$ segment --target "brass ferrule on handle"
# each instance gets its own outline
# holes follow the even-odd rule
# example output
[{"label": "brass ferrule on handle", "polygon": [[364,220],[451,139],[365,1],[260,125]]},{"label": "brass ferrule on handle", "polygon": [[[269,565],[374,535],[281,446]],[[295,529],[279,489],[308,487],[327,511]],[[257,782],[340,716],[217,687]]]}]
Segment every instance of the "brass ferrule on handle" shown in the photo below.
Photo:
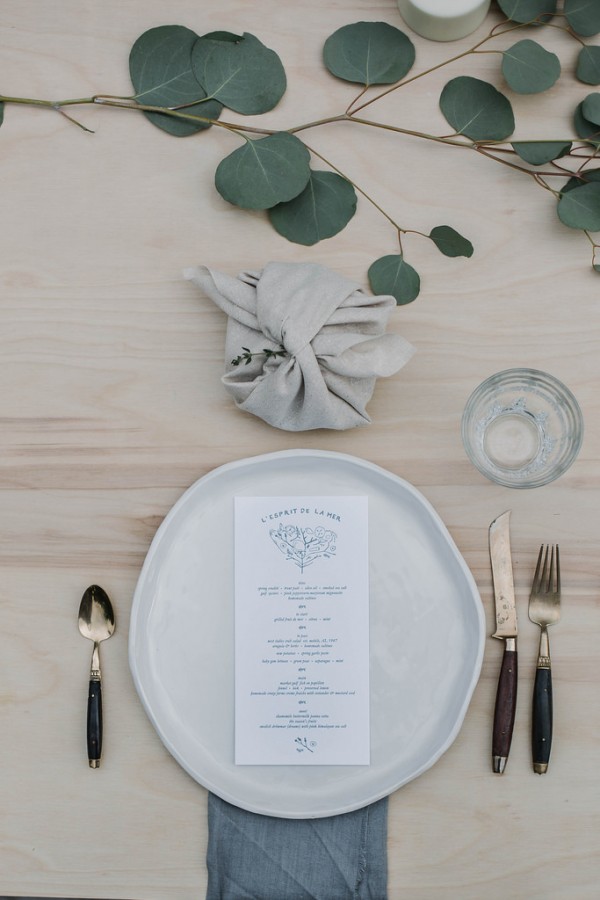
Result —
[{"label": "brass ferrule on handle", "polygon": [[541,668],[550,669],[551,667],[550,651],[549,646],[549,639],[547,627],[542,627],[541,629],[538,654],[537,668]]},{"label": "brass ferrule on handle", "polygon": [[91,664],[90,673],[90,681],[101,681],[101,674],[99,650],[99,642],[94,642]]}]

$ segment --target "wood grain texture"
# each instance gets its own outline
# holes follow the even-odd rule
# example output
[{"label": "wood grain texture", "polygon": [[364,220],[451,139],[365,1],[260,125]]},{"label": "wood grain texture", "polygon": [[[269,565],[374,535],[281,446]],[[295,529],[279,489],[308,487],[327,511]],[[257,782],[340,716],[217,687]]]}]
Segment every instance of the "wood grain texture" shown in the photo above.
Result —
[{"label": "wood grain texture", "polygon": [[[137,699],[127,662],[128,620],[136,579],[157,526],[187,486],[216,466],[241,457],[296,447],[336,450],[368,459],[411,481],[442,516],[477,581],[492,634],[494,617],[486,529],[499,512],[511,507],[513,562],[519,612],[520,693],[509,767],[501,779],[491,773],[491,725],[502,646],[489,638],[481,677],[458,740],[433,768],[390,798],[389,860],[390,900],[474,900],[515,897],[593,900],[600,879],[597,774],[600,767],[599,631],[600,627],[600,280],[590,269],[587,239],[560,226],[551,197],[522,175],[469,153],[346,123],[313,131],[308,142],[363,185],[405,227],[424,231],[448,223],[475,243],[473,259],[447,259],[414,235],[405,237],[406,254],[422,275],[422,295],[414,304],[395,310],[390,328],[414,343],[418,353],[398,375],[379,382],[369,409],[373,424],[350,432],[282,433],[236,410],[221,384],[225,324],[222,313],[180,276],[186,266],[204,263],[232,274],[276,260],[321,262],[363,284],[371,261],[398,248],[393,228],[365,201],[344,233],[310,249],[292,245],[276,235],[262,214],[234,211],[212,187],[215,165],[237,144],[223,130],[185,139],[171,138],[131,113],[94,107],[78,109],[79,119],[96,133],[87,135],[53,111],[9,106],[0,133],[0,182],[3,210],[0,268],[0,894],[152,900],[196,900],[205,893],[206,795],[165,751]],[[268,127],[286,128],[344,110],[356,88],[330,79],[320,66],[321,44],[337,27],[366,18],[403,26],[394,1],[264,0],[260,3],[136,0],[64,0],[60,3],[3,0],[0,39],[3,94],[50,99],[129,91],[127,59],[132,42],[147,28],[176,21],[200,32],[249,30],[282,55],[290,85],[279,107],[263,118]],[[512,491],[489,483],[469,464],[460,442],[460,418],[467,398],[478,383],[497,370],[524,365],[544,369],[566,382],[582,405],[586,428],[581,457],[559,481],[534,491]],[[531,772],[531,703],[539,631],[526,618],[526,602],[540,542],[561,543],[564,617],[553,635],[554,731],[551,769],[543,779]],[[118,630],[103,650],[105,740],[101,769],[89,770],[84,743],[89,646],[78,634],[76,616],[83,589],[100,582],[115,603]],[[440,133],[448,131],[436,104],[442,87],[453,75],[470,74],[499,82],[497,56],[482,55],[437,72],[369,108],[381,120]],[[517,98],[517,138],[556,138],[570,131],[571,110],[589,91],[566,77],[545,98]],[[472,45],[474,37],[445,46],[414,37],[419,71]],[[570,74],[577,47],[555,30],[543,37]]]}]

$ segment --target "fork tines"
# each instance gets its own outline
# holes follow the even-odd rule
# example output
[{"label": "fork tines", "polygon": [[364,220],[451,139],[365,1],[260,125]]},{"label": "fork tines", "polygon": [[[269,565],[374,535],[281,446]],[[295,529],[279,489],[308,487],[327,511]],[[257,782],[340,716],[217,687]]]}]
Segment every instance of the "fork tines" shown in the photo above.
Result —
[{"label": "fork tines", "polygon": [[552,592],[553,591],[560,592],[561,588],[560,579],[560,565],[559,546],[555,545],[551,546],[542,544],[539,552],[537,564],[532,585],[532,593]]}]

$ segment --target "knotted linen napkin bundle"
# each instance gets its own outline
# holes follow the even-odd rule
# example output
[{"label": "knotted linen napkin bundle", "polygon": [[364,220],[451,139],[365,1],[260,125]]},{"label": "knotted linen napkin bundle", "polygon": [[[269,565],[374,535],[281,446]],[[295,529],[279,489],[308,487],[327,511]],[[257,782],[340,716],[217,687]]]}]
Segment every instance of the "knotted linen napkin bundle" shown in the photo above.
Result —
[{"label": "knotted linen napkin bundle", "polygon": [[[350,280],[321,265],[308,263],[269,262],[260,272],[244,272],[236,278],[203,266],[185,269],[184,277],[194,283],[228,315],[226,338],[226,372],[221,379],[238,407],[261,418],[274,427],[292,432],[323,428],[341,430],[368,424],[371,420],[365,408],[373,393],[377,377],[393,375],[408,361],[415,349],[399,335],[385,333],[389,318],[396,305],[394,298],[386,295],[370,296]],[[234,365],[232,361],[248,349],[252,355],[248,363]],[[263,354],[265,349],[279,355]]]}]

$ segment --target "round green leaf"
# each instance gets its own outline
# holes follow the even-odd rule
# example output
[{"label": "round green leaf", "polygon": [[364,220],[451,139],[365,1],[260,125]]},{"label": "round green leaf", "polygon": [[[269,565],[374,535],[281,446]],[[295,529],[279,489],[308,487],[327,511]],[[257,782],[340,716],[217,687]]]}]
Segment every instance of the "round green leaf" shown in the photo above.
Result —
[{"label": "round green leaf", "polygon": [[411,68],[415,59],[415,49],[408,36],[398,29],[384,22],[360,22],[341,27],[327,39],[324,46],[323,55],[325,66],[335,76],[346,81],[369,85],[393,83],[402,79]]},{"label": "round green leaf", "polygon": [[208,97],[217,100],[230,109],[246,115],[261,114],[273,108],[280,100],[286,89],[286,75],[279,56],[251,34],[245,33],[242,39],[237,41],[203,37],[197,40],[192,51],[192,67],[196,78],[202,85]]},{"label": "round green leaf", "polygon": [[595,182],[585,184],[574,188],[566,193],[562,193],[558,203],[558,216],[564,224],[572,228],[594,231],[600,230],[600,183]]},{"label": "round green leaf", "polygon": [[594,182],[600,182],[600,169],[584,169],[579,176],[572,176],[561,189],[561,193],[563,194],[568,192],[587,183]]},{"label": "round green leaf", "polygon": [[598,92],[587,95],[582,104],[582,113],[584,118],[589,122],[595,125],[600,125],[600,93]]},{"label": "round green leaf", "polygon": [[[154,103],[165,106],[178,106],[203,99],[203,94],[191,68],[191,50],[198,38],[197,34],[191,30],[182,26],[173,25],[153,28],[142,34],[136,41],[131,50],[129,60],[130,75],[136,92],[136,99],[141,103]],[[160,102],[154,101],[158,95]]]},{"label": "round green leaf", "polygon": [[308,246],[335,235],[345,227],[356,211],[357,199],[354,188],[350,182],[335,173],[324,171],[311,171],[309,182],[302,192],[295,198],[285,203],[281,203],[269,210],[270,221],[277,232],[292,242]]},{"label": "round green leaf", "polygon": [[[130,53],[129,66],[132,83],[136,92],[135,99],[140,104],[171,108],[186,107],[180,112],[212,119],[218,118],[222,107],[216,102],[196,103],[206,98],[206,93],[193,74],[191,63],[192,49],[199,36],[184,26],[172,25],[152,28],[141,35],[134,44]],[[146,116],[154,125],[176,136],[188,136],[211,126],[205,122],[194,122],[158,113],[147,112]]]},{"label": "round green leaf", "polygon": [[543,165],[553,160],[559,159],[569,153],[572,146],[572,142],[555,142],[531,141],[529,142],[512,142],[512,147],[521,159],[530,164],[536,166]]},{"label": "round green leaf", "polygon": [[473,253],[473,244],[449,226],[444,225],[435,227],[431,230],[429,237],[443,254],[448,257],[471,257]]},{"label": "round green leaf", "polygon": [[582,140],[586,140],[592,145],[600,148],[600,126],[588,121],[583,114],[583,102],[576,107],[574,115],[574,126],[577,134]]},{"label": "round green leaf", "polygon": [[262,139],[247,140],[245,144],[223,159],[217,168],[215,178],[216,188],[223,198],[234,205],[248,209],[267,209],[298,196],[305,188],[310,178],[309,153],[304,144],[296,137],[286,132],[278,132]]},{"label": "round green leaf", "polygon": [[594,264],[593,267],[594,271],[598,273],[600,273],[600,264]]},{"label": "round green leaf", "polygon": [[530,94],[542,92],[553,86],[560,76],[561,68],[559,58],[534,41],[530,40],[522,40],[503,52],[502,72],[508,84],[515,92],[523,94]]},{"label": "round green leaf", "polygon": [[515,121],[511,105],[507,98],[487,82],[468,76],[459,76],[446,84],[440,98],[440,108],[446,119],[458,134],[463,134],[475,141],[496,140],[504,140],[514,131]]},{"label": "round green leaf", "polygon": [[523,24],[535,22],[535,24],[541,24],[549,21],[557,9],[557,0],[498,0],[498,5],[506,17],[512,21]]},{"label": "round green leaf", "polygon": [[589,37],[600,33],[600,5],[597,0],[565,0],[564,7],[564,13],[569,24],[576,33],[582,36]]},{"label": "round green leaf", "polygon": [[383,256],[375,261],[368,270],[369,283],[374,294],[387,294],[393,296],[396,300],[397,305],[404,305],[410,303],[418,296],[420,289],[420,278],[415,269],[405,262],[401,254]]},{"label": "round green leaf", "polygon": [[581,48],[578,56],[576,72],[576,76],[581,82],[592,85],[596,85],[600,84],[600,46],[592,46],[586,45]]}]

